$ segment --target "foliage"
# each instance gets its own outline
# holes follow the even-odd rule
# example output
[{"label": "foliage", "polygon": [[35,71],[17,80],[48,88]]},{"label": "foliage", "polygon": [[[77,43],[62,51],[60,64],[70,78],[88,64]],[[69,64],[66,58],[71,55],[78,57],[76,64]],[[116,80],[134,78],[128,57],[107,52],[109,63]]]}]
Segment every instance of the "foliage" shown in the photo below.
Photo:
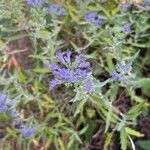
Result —
[{"label": "foliage", "polygon": [[[138,128],[142,117],[150,118],[149,103],[150,80],[149,75],[150,25],[150,2],[147,0],[117,1],[119,0],[83,0],[79,1],[67,0],[0,0],[0,89],[0,105],[1,149],[8,150],[15,149],[28,150],[41,149],[56,150],[101,149],[111,149],[116,136],[120,143],[118,148],[123,150],[134,149],[139,146],[144,149],[148,148],[150,135],[149,135]],[[8,96],[7,100],[2,97],[4,93]],[[95,139],[102,145],[94,144]],[[8,104],[8,99],[12,100],[13,104]],[[16,117],[11,116],[12,113],[17,113]]]}]

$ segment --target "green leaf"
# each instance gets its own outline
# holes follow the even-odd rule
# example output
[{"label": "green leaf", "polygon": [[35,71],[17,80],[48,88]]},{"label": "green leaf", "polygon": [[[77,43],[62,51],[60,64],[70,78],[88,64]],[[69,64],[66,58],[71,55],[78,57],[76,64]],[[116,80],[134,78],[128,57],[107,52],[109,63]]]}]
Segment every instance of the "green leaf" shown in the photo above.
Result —
[{"label": "green leaf", "polygon": [[108,79],[103,82],[100,82],[96,83],[94,87],[100,89],[112,80]]},{"label": "green leaf", "polygon": [[51,72],[46,68],[35,68],[31,70],[35,71],[34,72],[40,73],[44,73]]},{"label": "green leaf", "polygon": [[141,103],[137,105],[132,107],[125,115],[130,116],[128,117],[136,118],[140,113],[140,112],[142,109],[145,103],[144,101],[142,102]]},{"label": "green leaf", "polygon": [[89,127],[89,125],[86,125],[84,128],[79,131],[79,134],[82,135],[86,132]]},{"label": "green leaf", "polygon": [[[107,112],[108,106],[107,108],[106,103],[105,105],[103,101],[100,97],[99,95],[99,97],[95,95],[91,95],[90,97],[91,103],[92,101],[95,105],[96,103],[96,107],[97,105],[98,107],[104,116],[107,117],[108,115],[108,110]],[[112,112],[111,122],[112,122],[116,123],[117,119],[117,116],[113,113]]]},{"label": "green leaf", "polygon": [[107,150],[112,138],[113,134],[113,132],[109,133],[108,134],[107,132],[105,141],[104,146],[104,150]]},{"label": "green leaf", "polygon": [[96,113],[94,109],[89,108],[85,111],[87,112],[87,116],[90,118],[92,118],[95,114]]},{"label": "green leaf", "polygon": [[107,115],[106,121],[105,134],[108,130],[111,122],[112,116],[112,108],[110,107]]},{"label": "green leaf", "polygon": [[81,109],[83,109],[83,107],[86,101],[84,100],[80,100],[76,108],[77,108],[74,114],[74,118],[75,117],[80,113]]},{"label": "green leaf", "polygon": [[26,81],[26,77],[22,71],[20,70],[18,74],[18,81],[21,83],[25,83]]},{"label": "green leaf", "polygon": [[133,55],[128,61],[130,62],[128,63],[133,63],[133,62],[137,57],[138,56],[140,51],[139,51]]},{"label": "green leaf", "polygon": [[10,128],[6,128],[6,130],[8,133],[10,135],[17,138],[16,132]]},{"label": "green leaf", "polygon": [[103,101],[100,97],[101,96],[91,95],[90,98],[91,101],[97,105],[97,106],[106,108],[106,106]]},{"label": "green leaf", "polygon": [[41,81],[39,81],[36,79],[35,78],[33,85],[34,83],[34,88],[35,92],[37,92],[41,89],[40,82]]},{"label": "green leaf", "polygon": [[142,149],[143,150],[150,150],[150,140],[139,140],[137,143]]},{"label": "green leaf", "polygon": [[138,137],[143,137],[145,135],[143,134],[142,134],[139,132],[132,129],[128,127],[125,127],[126,132],[131,135]]},{"label": "green leaf", "polygon": [[121,144],[121,150],[127,150],[127,142],[128,142],[127,138],[127,134],[125,128],[126,127],[123,127],[120,132],[120,136],[121,142],[120,140]]},{"label": "green leaf", "polygon": [[111,56],[108,55],[106,58],[106,60],[109,70],[110,71],[114,70],[114,66]]}]

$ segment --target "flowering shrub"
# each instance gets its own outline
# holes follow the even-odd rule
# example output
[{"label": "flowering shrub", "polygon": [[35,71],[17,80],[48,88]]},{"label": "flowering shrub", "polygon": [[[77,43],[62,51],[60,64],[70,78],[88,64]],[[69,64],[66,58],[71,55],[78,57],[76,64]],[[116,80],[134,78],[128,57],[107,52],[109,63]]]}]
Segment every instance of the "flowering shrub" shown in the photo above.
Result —
[{"label": "flowering shrub", "polygon": [[76,150],[80,149],[99,150],[116,150],[141,149],[145,150],[149,147],[150,135],[149,130],[150,126],[149,95],[150,86],[149,69],[150,29],[149,23],[150,19],[150,0],[127,0],[97,1],[47,0],[1,0],[0,3],[0,86],[0,114],[1,142],[0,149],[33,150]]}]

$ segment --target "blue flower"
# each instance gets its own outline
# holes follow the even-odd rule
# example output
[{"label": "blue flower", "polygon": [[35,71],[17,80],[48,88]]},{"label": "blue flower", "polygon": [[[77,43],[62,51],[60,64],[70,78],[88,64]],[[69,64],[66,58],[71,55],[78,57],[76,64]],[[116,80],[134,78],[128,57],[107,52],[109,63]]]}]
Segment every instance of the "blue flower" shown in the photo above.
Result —
[{"label": "blue flower", "polygon": [[150,3],[150,0],[144,0],[145,3]]},{"label": "blue flower", "polygon": [[64,16],[65,14],[65,9],[59,5],[57,4],[53,4],[49,6],[47,10],[48,12],[56,16]]},{"label": "blue flower", "polygon": [[104,21],[102,17],[100,16],[98,16],[95,20],[95,24],[98,26],[100,26],[103,22]]},{"label": "blue flower", "polygon": [[130,32],[131,32],[131,24],[130,23],[126,23],[128,24],[124,24],[122,27],[122,30],[127,33]]},{"label": "blue flower", "polygon": [[8,106],[2,105],[0,105],[0,112],[7,111],[9,109]]},{"label": "blue flower", "polygon": [[84,21],[85,19],[86,21],[96,25],[96,26],[100,26],[103,22],[104,21],[102,16],[99,16],[96,12],[92,11],[91,11],[87,13],[86,13],[84,17]]},{"label": "blue flower", "polygon": [[89,68],[90,67],[90,63],[86,61],[82,61],[84,62],[80,63],[79,68]]},{"label": "blue flower", "polygon": [[85,91],[88,93],[90,93],[92,89],[92,84],[90,80],[88,80],[87,82],[86,80],[84,87],[85,87]]},{"label": "blue flower", "polygon": [[53,88],[60,83],[58,80],[54,79],[50,81],[49,86],[51,88]]},{"label": "blue flower", "polygon": [[123,60],[121,63],[117,63],[115,66],[115,70],[114,70],[111,72],[110,73],[111,77],[115,80],[121,81],[125,83],[128,83],[128,80],[126,76],[132,69],[132,68],[131,64],[127,64],[127,66]]},{"label": "blue flower", "polygon": [[22,126],[21,130],[20,128],[19,130],[22,136],[28,136],[32,135],[35,131],[35,128],[27,128],[26,126]]},{"label": "blue flower", "polygon": [[26,0],[27,4],[31,6],[32,7],[37,7],[42,5],[48,1],[46,0]]},{"label": "blue flower", "polygon": [[128,74],[132,69],[132,68],[131,64],[126,65],[124,61],[121,63],[117,63],[116,66],[115,66],[117,71],[123,74]]},{"label": "blue flower", "polygon": [[86,13],[84,17],[85,20],[90,22],[94,21],[96,16],[97,16],[97,13],[92,11],[87,13]]},{"label": "blue flower", "polygon": [[14,119],[15,118],[19,115],[17,111],[15,106],[14,105],[16,101],[15,99],[11,100],[9,99],[6,93],[0,93],[0,112],[7,111],[11,112],[10,113],[10,117],[11,115]]},{"label": "blue flower", "polygon": [[16,107],[15,107],[10,110],[11,114],[11,115],[13,118],[17,118],[19,115],[19,114],[16,109]]},{"label": "blue flower", "polygon": [[121,9],[126,10],[130,7],[130,4],[126,2],[122,3],[121,2],[121,6],[120,4]]},{"label": "blue flower", "polygon": [[66,54],[63,54],[60,50],[56,52],[56,56],[60,63],[62,63],[62,65],[55,64],[51,64],[49,67],[49,69],[54,73],[52,74],[56,77],[52,80],[51,80],[49,84],[50,88],[54,88],[57,85],[63,83],[75,83],[80,82],[84,80],[88,77],[89,72],[90,64],[88,61],[84,60],[83,55],[84,54],[80,54],[76,55],[74,61],[71,60],[71,56],[72,52],[68,49]]},{"label": "blue flower", "polygon": [[10,108],[7,106],[7,97],[6,93],[0,93],[0,112],[6,111]]}]

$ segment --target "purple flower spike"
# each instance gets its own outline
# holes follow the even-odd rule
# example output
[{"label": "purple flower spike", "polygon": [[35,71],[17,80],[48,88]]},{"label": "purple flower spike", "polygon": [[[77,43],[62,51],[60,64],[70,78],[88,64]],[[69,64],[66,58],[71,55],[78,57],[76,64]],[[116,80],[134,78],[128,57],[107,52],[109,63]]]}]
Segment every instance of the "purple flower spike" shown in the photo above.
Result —
[{"label": "purple flower spike", "polygon": [[19,130],[22,136],[28,136],[32,135],[35,131],[35,128],[30,128],[30,129],[24,126],[20,129]]},{"label": "purple flower spike", "polygon": [[19,115],[15,107],[11,110],[11,115],[13,118],[17,118]]},{"label": "purple flower spike", "polygon": [[145,3],[150,3],[150,0],[144,0]]},{"label": "purple flower spike", "polygon": [[124,82],[126,85],[128,83],[128,79],[126,78],[126,74],[128,74],[132,69],[132,68],[131,64],[127,64],[127,66],[123,60],[121,63],[117,63],[115,66],[115,70],[110,73],[111,77],[115,80],[118,81],[116,80]]},{"label": "purple flower spike", "polygon": [[125,65],[127,64],[123,64],[124,62],[120,63],[117,63],[115,66],[116,70],[122,74],[128,74],[132,69],[132,68],[131,64]]},{"label": "purple flower spike", "polygon": [[72,52],[68,49],[67,52],[66,56],[64,56],[65,61],[68,63],[70,63],[70,60]]},{"label": "purple flower spike", "polygon": [[84,21],[85,19],[86,21],[96,25],[96,26],[100,26],[103,22],[103,20],[102,16],[99,16],[96,12],[92,11],[87,13],[86,13],[84,17]]},{"label": "purple flower spike", "polygon": [[98,26],[100,26],[103,22],[104,21],[102,17],[99,16],[95,21],[95,24]]},{"label": "purple flower spike", "polygon": [[42,5],[48,1],[46,0],[26,0],[27,4],[31,6],[32,7],[37,7]]},{"label": "purple flower spike", "polygon": [[0,93],[0,112],[6,111],[10,109],[9,108],[7,104],[7,95],[4,93]]},{"label": "purple flower spike", "polygon": [[82,70],[84,69],[80,69],[78,68],[75,73],[74,73],[76,77],[80,80],[80,78],[86,78],[88,75],[88,71],[86,69]]},{"label": "purple flower spike", "polygon": [[49,67],[50,70],[54,71],[59,70],[59,69],[58,65],[54,64],[51,64]]},{"label": "purple flower spike", "polygon": [[90,63],[86,61],[84,61],[77,67],[82,68],[89,68],[90,67]]},{"label": "purple flower spike", "polygon": [[47,10],[48,10],[48,12],[56,16],[64,16],[65,14],[65,9],[59,5],[57,4],[53,4],[49,6]]},{"label": "purple flower spike", "polygon": [[7,99],[7,94],[5,93],[0,93],[0,101],[5,101],[3,100]]},{"label": "purple flower spike", "polygon": [[81,62],[83,55],[84,54],[78,54],[80,55],[76,55],[75,60],[73,65],[75,66],[79,64]]},{"label": "purple flower spike", "polygon": [[94,20],[97,15],[97,13],[92,11],[87,13],[86,13],[84,17],[84,19],[89,22],[95,21]]},{"label": "purple flower spike", "polygon": [[130,32],[131,32],[131,25],[132,24],[128,23],[122,26],[122,30],[127,33]]},{"label": "purple flower spike", "polygon": [[8,106],[2,105],[0,105],[0,112],[7,111],[9,109]]},{"label": "purple flower spike", "polygon": [[130,7],[130,4],[126,2],[124,3],[123,3],[120,5],[121,9],[126,10]]},{"label": "purple flower spike", "polygon": [[112,71],[110,74],[114,80],[118,80],[119,79],[119,75],[116,71]]},{"label": "purple flower spike", "polygon": [[54,88],[55,86],[59,84],[59,82],[55,79],[54,79],[50,81],[49,86],[50,88]]},{"label": "purple flower spike", "polygon": [[61,63],[65,64],[65,62],[63,54],[59,49],[56,53],[56,57],[58,58]]},{"label": "purple flower spike", "polygon": [[88,80],[85,84],[84,87],[85,85],[85,89],[87,93],[90,93],[92,89],[92,86],[91,81]]},{"label": "purple flower spike", "polygon": [[74,61],[71,60],[71,56],[72,52],[68,49],[65,55],[61,51],[57,51],[56,56],[58,59],[62,64],[58,65],[57,64],[53,64],[48,68],[52,71],[55,78],[56,79],[51,80],[49,86],[51,87],[49,88],[53,88],[57,85],[63,83],[72,84],[77,83],[81,83],[87,78],[89,73],[90,63],[83,58],[83,54],[80,54],[76,55]]}]

